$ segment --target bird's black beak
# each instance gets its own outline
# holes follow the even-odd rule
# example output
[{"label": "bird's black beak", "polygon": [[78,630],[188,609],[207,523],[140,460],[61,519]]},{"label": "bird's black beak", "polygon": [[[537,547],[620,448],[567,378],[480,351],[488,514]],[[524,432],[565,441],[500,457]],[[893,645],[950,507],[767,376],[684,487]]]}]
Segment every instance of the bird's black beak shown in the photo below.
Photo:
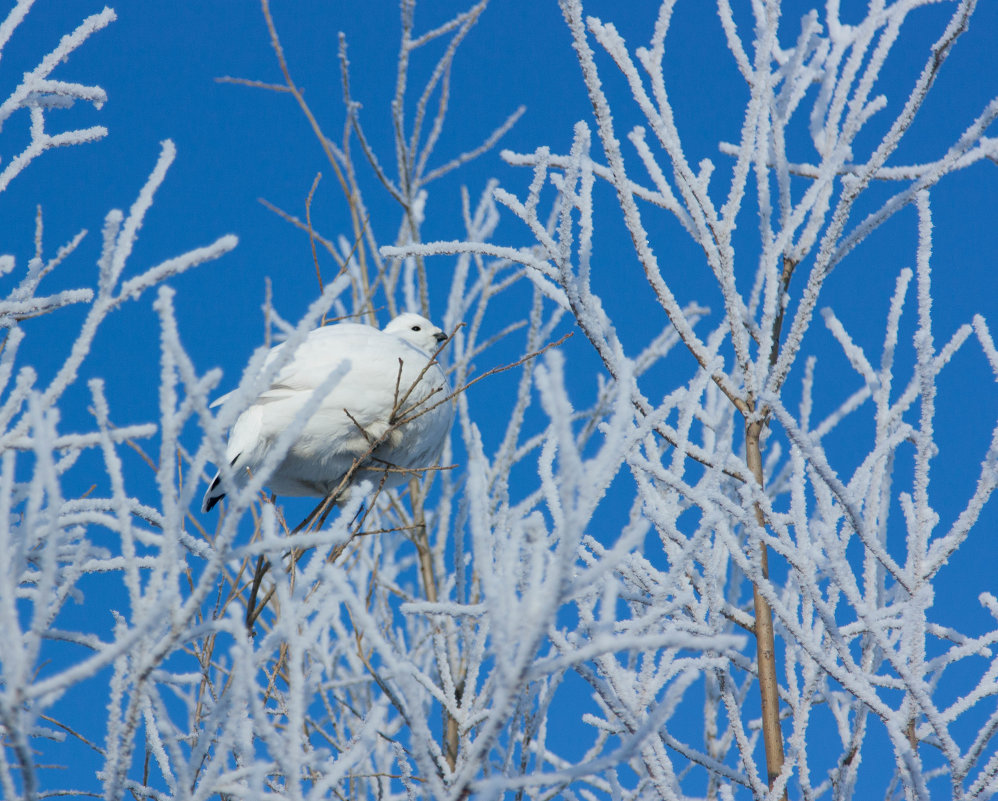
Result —
[{"label": "bird's black beak", "polygon": [[447,340],[448,336],[446,333],[441,331],[434,335],[435,340],[439,343],[441,343]]}]

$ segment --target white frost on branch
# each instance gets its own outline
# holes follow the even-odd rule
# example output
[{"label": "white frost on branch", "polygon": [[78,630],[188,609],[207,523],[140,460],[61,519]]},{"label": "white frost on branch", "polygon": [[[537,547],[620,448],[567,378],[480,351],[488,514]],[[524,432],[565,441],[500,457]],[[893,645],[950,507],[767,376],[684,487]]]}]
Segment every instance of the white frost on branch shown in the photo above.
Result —
[{"label": "white frost on branch", "polygon": [[[20,153],[0,153],[0,192],[37,157],[47,150],[56,147],[81,144],[100,139],[107,135],[107,129],[101,126],[51,133],[45,127],[50,110],[69,108],[78,100],[88,102],[99,110],[107,99],[104,90],[99,87],[52,79],[50,74],[92,35],[116,19],[115,11],[105,8],[102,12],[89,16],[70,34],[63,36],[54,50],[47,54],[33,70],[25,73],[21,82],[0,105],[0,132],[10,117],[24,109],[30,115],[30,141]],[[0,57],[5,46],[33,4],[33,0],[20,0],[0,25]]]},{"label": "white frost on branch", "polygon": [[[879,3],[846,25],[835,2],[790,21],[777,1],[716,5],[729,54],[746,86],[736,143],[708,142],[719,157],[701,160],[672,101],[673,0],[664,0],[643,48],[627,42],[614,23],[586,16],[581,0],[560,3],[594,117],[565,124],[571,147],[501,155],[523,182],[488,180],[476,201],[462,189],[460,218],[443,241],[426,241],[421,227],[437,210],[429,185],[496,143],[520,113],[516,110],[477,146],[432,164],[450,110],[454,55],[486,10],[484,1],[423,34],[405,1],[391,114],[394,154],[376,153],[351,87],[345,37],[339,42],[345,118],[342,143],[325,137],[290,72],[267,2],[263,8],[288,97],[299,104],[344,189],[352,230],[324,235],[291,215],[282,215],[340,268],[297,322],[284,320],[268,293],[265,336],[216,419],[209,408],[223,373],[198,371],[168,278],[231,249],[231,236],[132,274],[129,257],[175,151],[169,143],[130,211],[107,214],[95,286],[43,291],[42,279],[73,256],[82,234],[46,258],[39,215],[33,257],[25,266],[0,256],[0,320],[7,334],[0,360],[0,623],[7,643],[0,664],[0,785],[5,799],[84,791],[108,798],[483,798],[685,799],[890,797],[984,799],[998,791],[998,603],[985,583],[948,577],[960,549],[993,554],[983,523],[998,483],[998,425],[989,421],[953,454],[944,411],[967,358],[998,376],[991,320],[943,325],[932,278],[949,267],[933,241],[934,185],[997,154],[990,131],[995,101],[924,164],[895,164],[901,144],[974,5],[961,1],[901,96],[883,84],[884,66],[928,1]],[[458,419],[440,466],[398,490],[366,484],[337,508],[320,508],[299,524],[294,505],[261,497],[267,464],[207,528],[195,510],[208,465],[224,454],[224,430],[282,366],[263,362],[273,333],[293,348],[331,313],[378,323],[406,308],[428,314],[431,299],[451,340],[438,357],[454,388]],[[67,427],[84,365],[97,362],[97,330],[114,310],[153,289],[160,361],[157,421],[125,424],[112,375],[80,387],[89,415],[82,430]],[[868,234],[907,206],[915,207],[905,244],[915,263],[861,265],[897,275],[892,292],[831,309],[826,286],[853,278],[838,265],[864,257]],[[772,609],[782,766],[767,765],[759,701],[759,607]],[[25,338],[71,303],[87,311],[53,379],[23,362]],[[44,766],[77,742],[90,760],[70,778]],[[85,693],[101,698],[107,720],[81,721],[74,704]],[[701,268],[712,297],[689,300],[688,270]],[[400,212],[394,221],[372,214],[371,187]],[[701,262],[678,261],[675,236],[690,236]],[[31,4],[21,1],[0,31],[2,46]],[[937,596],[946,588],[968,614],[947,617]],[[991,403],[996,388],[990,380],[962,403]],[[413,101],[413,61],[430,57]],[[867,190],[887,180],[892,188],[872,204]],[[640,122],[618,136],[620,121],[636,112]]]}]

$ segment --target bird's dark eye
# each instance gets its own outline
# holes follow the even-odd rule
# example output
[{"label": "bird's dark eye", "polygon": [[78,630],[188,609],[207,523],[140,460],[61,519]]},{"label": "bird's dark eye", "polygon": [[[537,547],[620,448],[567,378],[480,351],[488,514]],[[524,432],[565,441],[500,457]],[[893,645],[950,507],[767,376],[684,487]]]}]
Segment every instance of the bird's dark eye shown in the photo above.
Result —
[{"label": "bird's dark eye", "polygon": [[421,326],[417,325],[413,325],[411,328],[412,331],[416,331],[417,332],[421,330]]}]

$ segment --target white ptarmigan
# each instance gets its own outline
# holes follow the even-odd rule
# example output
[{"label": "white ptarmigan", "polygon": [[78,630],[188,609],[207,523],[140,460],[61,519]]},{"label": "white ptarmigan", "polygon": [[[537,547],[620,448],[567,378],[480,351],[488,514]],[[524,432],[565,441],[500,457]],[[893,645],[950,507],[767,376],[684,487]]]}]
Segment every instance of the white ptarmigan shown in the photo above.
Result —
[{"label": "white ptarmigan", "polygon": [[[334,372],[341,373],[268,479],[267,485],[276,495],[326,496],[336,489],[355,461],[368,453],[371,444],[389,432],[356,476],[371,475],[377,485],[384,474],[386,486],[398,485],[414,474],[402,471],[436,466],[454,415],[445,374],[432,358],[447,334],[420,315],[407,312],[396,317],[382,330],[356,323],[340,323],[311,331],[265,391],[238,417],[231,430],[225,456],[242,483],[263,464],[280,434],[292,423],[314,393]],[[207,512],[227,493],[217,473],[204,496],[202,510]],[[269,352],[265,365],[278,358],[283,344]],[[221,397],[213,405],[221,404],[227,396]],[[396,421],[413,418],[399,426]]]}]

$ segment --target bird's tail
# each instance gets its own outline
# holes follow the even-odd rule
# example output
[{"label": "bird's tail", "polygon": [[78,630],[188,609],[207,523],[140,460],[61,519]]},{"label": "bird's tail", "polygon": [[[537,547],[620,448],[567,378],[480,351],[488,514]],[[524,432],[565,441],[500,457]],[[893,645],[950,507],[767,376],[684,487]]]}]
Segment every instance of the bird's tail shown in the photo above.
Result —
[{"label": "bird's tail", "polygon": [[[212,480],[204,496],[202,504],[202,513],[210,512],[219,501],[226,496],[226,492],[221,486],[221,472],[218,472]],[[241,454],[235,456],[230,462],[230,466],[234,467]]]},{"label": "bird's tail", "polygon": [[202,504],[202,512],[207,513],[227,494],[220,488],[221,476],[218,472],[211,482],[204,496]]}]

